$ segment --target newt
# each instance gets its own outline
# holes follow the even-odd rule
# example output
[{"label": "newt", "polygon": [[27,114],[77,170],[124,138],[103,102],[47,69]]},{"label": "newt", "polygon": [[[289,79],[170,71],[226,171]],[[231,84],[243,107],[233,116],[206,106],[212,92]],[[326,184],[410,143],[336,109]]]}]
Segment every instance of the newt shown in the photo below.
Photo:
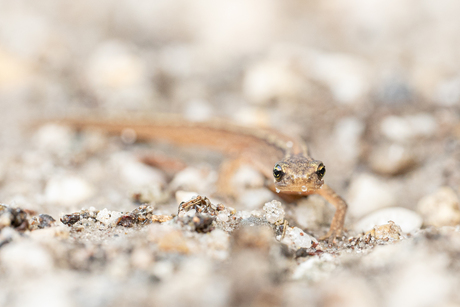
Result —
[{"label": "newt", "polygon": [[321,161],[313,159],[309,154],[308,148],[304,142],[297,138],[287,136],[273,130],[249,128],[223,121],[195,122],[187,121],[180,117],[170,117],[125,119],[121,118],[112,119],[70,118],[66,119],[62,122],[77,129],[88,128],[96,128],[106,132],[119,134],[125,131],[135,135],[137,140],[160,140],[179,145],[186,145],[201,146],[217,151],[235,159],[230,163],[226,163],[221,176],[224,180],[219,180],[220,189],[231,193],[231,187],[225,179],[229,177],[239,164],[244,163],[251,165],[271,181],[268,188],[277,193],[292,195],[302,195],[319,194],[336,208],[328,233],[321,239],[327,239],[329,243],[333,243],[337,237],[342,236],[347,206],[346,202],[329,187],[324,181],[326,167]]}]

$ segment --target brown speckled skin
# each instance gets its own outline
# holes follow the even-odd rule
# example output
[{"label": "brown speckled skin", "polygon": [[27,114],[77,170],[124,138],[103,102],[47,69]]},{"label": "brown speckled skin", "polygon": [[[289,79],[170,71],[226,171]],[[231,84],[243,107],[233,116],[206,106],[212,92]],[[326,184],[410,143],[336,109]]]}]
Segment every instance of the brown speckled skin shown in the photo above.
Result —
[{"label": "brown speckled skin", "polygon": [[273,180],[273,166],[278,163],[283,169],[284,175],[281,181],[274,180],[274,185],[271,189],[281,193],[301,195],[318,194],[322,196],[329,202],[337,208],[328,233],[325,237],[331,243],[338,237],[342,235],[347,206],[346,202],[331,189],[316,173],[317,169],[321,162],[309,157],[307,147],[302,141],[281,134],[275,131],[243,127],[222,121],[199,123],[189,122],[179,117],[134,119],[66,119],[59,122],[78,128],[96,128],[112,133],[120,133],[127,129],[135,132],[137,140],[163,140],[174,144],[202,146],[219,151],[230,157],[234,157],[253,166],[268,178]]}]

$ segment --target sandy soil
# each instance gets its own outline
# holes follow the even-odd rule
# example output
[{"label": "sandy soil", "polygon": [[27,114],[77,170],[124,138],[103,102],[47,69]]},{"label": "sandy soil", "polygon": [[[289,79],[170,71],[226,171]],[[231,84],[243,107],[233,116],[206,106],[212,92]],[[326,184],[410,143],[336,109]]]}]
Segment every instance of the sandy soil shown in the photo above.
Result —
[{"label": "sandy soil", "polygon": [[[460,4],[453,0],[432,3],[413,1],[242,1],[202,0],[142,1],[34,1],[0,0],[0,249],[0,306],[432,306],[460,306],[460,199],[460,43]],[[318,240],[327,231],[335,209],[315,194],[292,205],[280,199],[264,187],[264,178],[246,164],[233,176],[237,199],[229,200],[216,198],[216,182],[223,155],[200,148],[179,148],[166,144],[133,142],[129,135],[109,135],[96,129],[76,131],[58,120],[67,117],[122,117],[135,113],[150,116],[173,112],[193,121],[221,118],[251,127],[268,127],[306,140],[313,155],[327,166],[326,181],[349,203],[345,235],[332,247]],[[141,163],[146,157],[169,158],[167,171]],[[202,196],[192,205],[181,203]]]}]

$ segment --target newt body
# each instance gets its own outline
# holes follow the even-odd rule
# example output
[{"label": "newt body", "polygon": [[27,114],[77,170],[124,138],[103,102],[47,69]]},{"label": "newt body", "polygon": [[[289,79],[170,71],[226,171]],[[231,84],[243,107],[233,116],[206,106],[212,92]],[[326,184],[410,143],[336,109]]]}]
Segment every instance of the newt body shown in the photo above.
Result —
[{"label": "newt body", "polygon": [[[76,128],[97,128],[110,133],[134,132],[138,140],[161,140],[180,145],[189,145],[200,146],[219,151],[228,156],[236,158],[237,163],[247,163],[257,169],[266,177],[274,181],[270,188],[279,193],[300,195],[319,194],[337,208],[329,231],[326,236],[330,243],[342,234],[347,206],[344,200],[325,184],[323,178],[326,169],[322,162],[311,158],[308,153],[307,147],[301,140],[283,135],[275,131],[243,127],[220,121],[216,122],[197,123],[185,121],[181,118],[173,118],[169,119],[160,118],[156,119],[137,119],[133,120],[125,119],[106,120],[86,119],[66,119],[65,123]],[[227,168],[227,176],[235,169],[235,165]],[[230,189],[229,185],[225,184],[223,189]]]}]

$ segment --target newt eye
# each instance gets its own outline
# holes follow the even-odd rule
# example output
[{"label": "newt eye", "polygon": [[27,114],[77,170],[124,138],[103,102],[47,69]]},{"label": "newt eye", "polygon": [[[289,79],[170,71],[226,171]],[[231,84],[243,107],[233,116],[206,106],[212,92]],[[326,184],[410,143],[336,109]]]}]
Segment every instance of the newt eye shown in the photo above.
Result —
[{"label": "newt eye", "polygon": [[278,164],[277,163],[274,167],[273,171],[273,175],[276,180],[279,181],[284,174],[282,167]]},{"label": "newt eye", "polygon": [[325,165],[324,167],[323,163],[320,163],[315,173],[317,174],[319,180],[320,180],[324,177],[326,170]]}]

